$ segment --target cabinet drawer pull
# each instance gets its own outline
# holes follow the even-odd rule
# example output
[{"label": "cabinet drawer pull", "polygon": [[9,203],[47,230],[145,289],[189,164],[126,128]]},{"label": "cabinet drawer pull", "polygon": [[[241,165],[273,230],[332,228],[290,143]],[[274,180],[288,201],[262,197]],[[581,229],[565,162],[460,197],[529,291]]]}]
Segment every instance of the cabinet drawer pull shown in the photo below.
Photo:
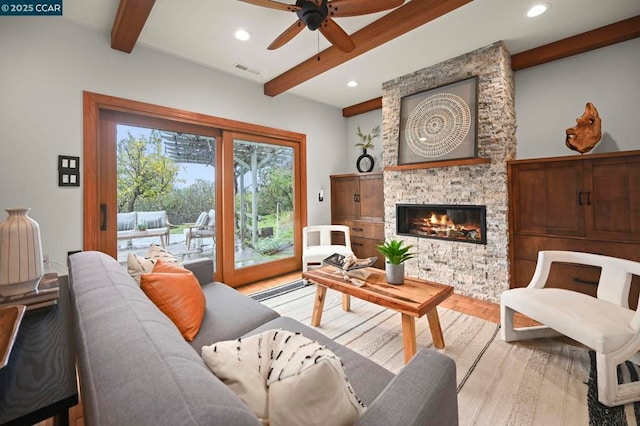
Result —
[{"label": "cabinet drawer pull", "polygon": [[365,230],[362,228],[353,228],[352,226],[352,230],[355,231],[359,232],[363,232]]},{"label": "cabinet drawer pull", "polygon": [[362,243],[358,243],[352,242],[351,245],[353,246],[357,246],[362,247],[363,245]]},{"label": "cabinet drawer pull", "polygon": [[577,202],[579,206],[581,206],[583,205],[582,200],[582,191],[579,191],[577,194]]},{"label": "cabinet drawer pull", "polygon": [[587,205],[591,205],[590,196],[590,191],[588,192],[586,192],[587,198],[586,206]]},{"label": "cabinet drawer pull", "polygon": [[595,281],[585,280],[574,276],[573,281],[576,283],[582,284],[593,285],[597,286],[599,282]]}]

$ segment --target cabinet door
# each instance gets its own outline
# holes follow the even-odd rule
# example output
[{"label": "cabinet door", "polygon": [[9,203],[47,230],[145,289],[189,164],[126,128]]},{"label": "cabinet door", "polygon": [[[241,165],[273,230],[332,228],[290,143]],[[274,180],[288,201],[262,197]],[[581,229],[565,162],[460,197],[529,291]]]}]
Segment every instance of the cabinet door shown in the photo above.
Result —
[{"label": "cabinet door", "polygon": [[511,175],[512,182],[511,203],[514,232],[519,233],[541,235],[584,236],[584,215],[581,204],[587,200],[579,200],[578,195],[583,185],[582,166],[581,161],[560,161],[558,162],[522,164],[512,166]]},{"label": "cabinet door", "polygon": [[371,239],[355,237],[352,237],[351,240],[352,249],[356,257],[361,259],[363,258],[374,257],[374,256],[378,258],[376,262],[373,266],[380,269],[384,269],[384,258],[381,254],[377,249],[377,245],[382,243],[382,241],[378,241]]},{"label": "cabinet door", "polygon": [[356,203],[358,191],[358,178],[349,176],[347,177],[331,177],[331,210],[332,220],[355,219],[357,218],[357,208],[358,204]]},{"label": "cabinet door", "polygon": [[630,157],[620,157],[585,160],[585,190],[583,196],[585,202],[586,232],[588,237],[593,238],[621,241],[640,241],[640,155]]},{"label": "cabinet door", "polygon": [[378,174],[379,175],[364,176],[360,176],[359,183],[359,194],[358,198],[359,210],[359,217],[362,219],[374,221],[382,221],[384,216],[383,176]]}]

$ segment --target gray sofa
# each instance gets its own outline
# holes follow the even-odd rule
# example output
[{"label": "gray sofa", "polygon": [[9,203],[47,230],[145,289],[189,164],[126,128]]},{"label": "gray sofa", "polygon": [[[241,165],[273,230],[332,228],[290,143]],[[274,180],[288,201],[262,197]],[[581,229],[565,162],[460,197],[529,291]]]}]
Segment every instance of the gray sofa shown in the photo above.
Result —
[{"label": "gray sofa", "polygon": [[368,359],[334,342],[315,330],[290,318],[282,317],[271,309],[219,282],[211,282],[214,267],[210,260],[196,261],[185,266],[192,270],[202,285],[208,304],[201,329],[193,342],[186,342],[176,327],[146,296],[124,268],[112,258],[100,252],[80,252],[69,257],[70,290],[74,317],[74,330],[85,425],[260,425],[259,421],[241,400],[207,368],[200,355],[201,347],[220,340],[228,340],[270,329],[279,328],[298,332],[327,346],[342,359],[350,382],[356,393],[368,406],[357,425],[454,425],[458,424],[455,365],[451,359],[433,350],[422,349],[400,373],[395,375]]}]

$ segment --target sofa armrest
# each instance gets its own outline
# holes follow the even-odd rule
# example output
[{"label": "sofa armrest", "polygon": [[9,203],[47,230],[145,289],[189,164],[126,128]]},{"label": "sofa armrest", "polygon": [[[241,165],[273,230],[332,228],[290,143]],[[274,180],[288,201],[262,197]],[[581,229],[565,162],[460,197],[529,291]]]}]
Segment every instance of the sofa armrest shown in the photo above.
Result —
[{"label": "sofa armrest", "polygon": [[456,381],[456,367],[454,361],[447,356],[430,349],[421,349],[412,359],[396,376],[376,399],[369,406],[358,422],[357,426],[385,426],[434,425],[441,426],[458,425],[458,411]]},{"label": "sofa armrest", "polygon": [[201,285],[210,283],[214,281],[214,267],[213,260],[208,258],[202,258],[184,262],[183,266],[193,272],[195,276],[198,280]]}]

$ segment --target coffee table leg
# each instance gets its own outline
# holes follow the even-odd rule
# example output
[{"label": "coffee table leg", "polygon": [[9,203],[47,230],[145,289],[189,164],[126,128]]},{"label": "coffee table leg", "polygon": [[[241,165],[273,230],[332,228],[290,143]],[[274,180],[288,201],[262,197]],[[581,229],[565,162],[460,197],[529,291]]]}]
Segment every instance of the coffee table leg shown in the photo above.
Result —
[{"label": "coffee table leg", "polygon": [[431,309],[433,310],[428,311],[426,315],[428,320],[429,325],[432,337],[432,340],[435,347],[441,349],[445,347],[444,339],[439,319],[438,313],[436,308]]},{"label": "coffee table leg", "polygon": [[403,335],[404,357],[405,364],[407,364],[415,354],[417,349],[416,337],[415,330],[415,322],[414,317],[406,314],[402,313],[402,329]]},{"label": "coffee table leg", "polygon": [[342,294],[342,307],[344,311],[350,311],[350,296],[346,294]]},{"label": "coffee table leg", "polygon": [[323,309],[327,288],[318,284],[317,286],[315,302],[314,303],[313,312],[311,321],[311,325],[316,327],[320,325]]}]

